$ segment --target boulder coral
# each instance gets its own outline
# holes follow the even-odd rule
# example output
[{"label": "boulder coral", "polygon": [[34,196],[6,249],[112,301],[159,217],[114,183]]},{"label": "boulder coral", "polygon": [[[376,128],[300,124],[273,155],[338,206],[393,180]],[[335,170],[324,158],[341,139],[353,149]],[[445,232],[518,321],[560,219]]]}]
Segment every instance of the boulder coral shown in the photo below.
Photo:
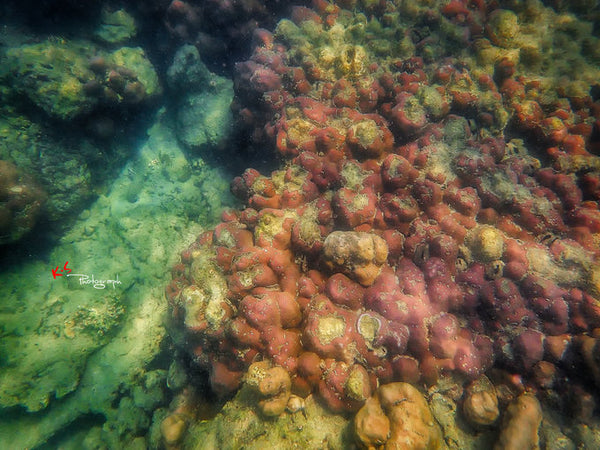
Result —
[{"label": "boulder coral", "polygon": [[289,374],[285,369],[279,366],[272,367],[269,361],[254,362],[249,368],[246,376],[245,381],[259,397],[258,408],[265,417],[276,417],[282,414],[286,410],[291,394],[291,382]]},{"label": "boulder coral", "polygon": [[194,421],[196,414],[196,410],[197,394],[194,388],[188,387],[175,397],[171,404],[171,409],[160,423],[160,430],[163,443],[168,450],[175,450],[181,448],[181,444],[189,425]]},{"label": "boulder coral", "polygon": [[462,406],[463,414],[466,420],[472,425],[478,427],[488,426],[496,422],[500,414],[498,398],[495,387],[487,377],[483,376],[469,384],[466,388]]},{"label": "boulder coral", "polygon": [[382,266],[387,259],[388,251],[387,244],[384,239],[374,234],[355,232],[346,232],[336,231],[329,234],[325,240],[322,252],[322,262],[331,272],[343,272],[364,286],[371,286],[379,274]]},{"label": "boulder coral", "polygon": [[539,448],[539,437],[538,433],[542,420],[542,414],[541,405],[534,395],[528,393],[524,393],[511,402],[507,408],[500,433],[500,435],[494,447],[495,450],[524,449],[535,449]]},{"label": "boulder coral", "polygon": [[357,413],[354,419],[353,428],[358,442],[361,447],[369,449],[381,448],[390,449],[424,449],[431,450],[443,448],[444,444],[441,430],[433,416],[425,399],[418,389],[407,383],[396,382],[381,386]]}]

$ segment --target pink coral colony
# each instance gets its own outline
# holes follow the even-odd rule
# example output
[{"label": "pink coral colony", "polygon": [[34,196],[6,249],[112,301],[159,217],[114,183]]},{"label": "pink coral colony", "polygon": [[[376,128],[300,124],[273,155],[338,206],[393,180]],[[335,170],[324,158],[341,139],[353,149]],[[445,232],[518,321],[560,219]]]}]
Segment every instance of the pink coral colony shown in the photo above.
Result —
[{"label": "pink coral colony", "polygon": [[[562,97],[541,107],[542,87],[533,76],[520,75],[514,61],[500,58],[489,72],[446,58],[426,62],[420,57],[373,57],[365,42],[333,42],[316,50],[298,35],[330,35],[350,25],[352,14],[324,0],[316,0],[312,8],[294,7],[291,21],[282,21],[274,34],[260,28],[255,32],[253,56],[236,67],[237,113],[256,141],[273,145],[285,164],[268,176],[250,168],[232,182],[232,191],[245,203],[245,210],[225,212],[218,227],[204,233],[182,254],[166,292],[174,321],[185,330],[185,347],[196,363],[209,371],[213,390],[223,395],[235,392],[251,363],[265,359],[289,372],[292,393],[303,397],[315,392],[333,412],[357,411],[381,384],[398,381],[431,384],[450,373],[468,382],[495,368],[520,377],[522,385],[534,391],[572,375],[584,382],[577,372],[599,363],[595,344],[600,324],[600,209],[600,168],[593,138],[600,116],[600,105],[589,97]],[[442,19],[460,28],[467,42],[482,34],[499,47],[511,44],[498,30],[486,31],[497,12],[483,2],[453,0],[441,10]],[[174,17],[185,12],[185,2],[173,2],[169,13]]]}]

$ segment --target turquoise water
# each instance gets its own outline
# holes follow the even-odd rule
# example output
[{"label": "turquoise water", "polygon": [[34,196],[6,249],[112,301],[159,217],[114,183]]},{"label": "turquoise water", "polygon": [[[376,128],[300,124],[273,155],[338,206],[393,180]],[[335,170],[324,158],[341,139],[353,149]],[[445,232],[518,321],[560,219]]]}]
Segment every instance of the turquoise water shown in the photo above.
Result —
[{"label": "turquoise water", "polygon": [[[411,401],[430,415],[404,425],[411,433],[428,421],[429,448],[515,448],[538,443],[543,448],[599,448],[600,430],[597,409],[600,368],[596,349],[600,322],[600,227],[597,215],[600,198],[599,7],[595,1],[563,2],[372,1],[308,2],[181,1],[125,2],[50,0],[41,3],[8,1],[0,11],[0,448],[352,448],[362,441],[353,417],[379,385],[407,380],[420,389]],[[380,343],[359,329],[369,348],[346,359],[355,338],[330,350],[316,341],[336,340],[337,326],[357,311],[375,312],[370,327],[389,311],[376,300],[369,307],[361,294],[389,269],[426,270],[428,259],[445,255],[441,242],[427,236],[427,248],[415,243],[419,230],[381,198],[392,193],[411,197],[425,227],[461,211],[465,233],[445,227],[443,234],[459,241],[447,283],[459,283],[461,267],[481,266],[484,282],[512,277],[525,293],[527,274],[547,280],[561,292],[539,289],[522,309],[501,292],[468,295],[464,275],[459,298],[426,311],[422,322],[409,324],[403,344]],[[292,296],[300,317],[279,328],[301,335],[292,363],[283,360],[240,301],[259,281],[243,278],[235,295],[230,266],[242,252],[242,243],[226,236],[196,245],[199,236],[223,221],[245,224],[265,249],[277,248],[278,216],[268,208],[283,209],[302,235],[323,234],[304,247],[294,240],[288,263],[302,273],[341,274],[352,280],[352,293],[337,301],[330,329],[319,328],[314,297],[298,288]],[[251,362],[265,358],[293,374],[278,415],[265,412],[257,374],[242,378]],[[364,248],[344,257],[322,255],[319,247],[334,230],[371,232],[384,237],[385,256],[368,256]],[[370,188],[381,215],[362,220],[347,212],[337,190],[357,191]],[[483,424],[465,412],[468,397],[479,390],[494,390],[500,415]],[[195,285],[210,291],[226,332],[198,330],[207,308],[184,288]],[[393,175],[409,181],[375,181],[367,175],[393,152],[409,164]],[[245,315],[264,341],[245,347],[232,337],[230,319]],[[306,351],[320,358],[320,378],[307,388],[296,372],[296,358]],[[438,339],[433,323],[451,312],[462,335]],[[311,166],[297,154],[353,163],[308,174]],[[231,182],[251,167],[260,170],[277,194],[247,180]],[[428,194],[411,186],[441,186],[439,202],[454,209],[427,209]],[[461,368],[452,349],[460,340],[471,353],[487,354]],[[482,198],[483,208],[450,196],[452,187]],[[206,263],[218,246],[232,251],[232,263]],[[264,213],[259,220],[227,213],[249,207]],[[336,370],[355,374],[334,388]],[[358,195],[348,208],[363,209],[368,201]],[[317,198],[333,206],[318,218]],[[381,291],[396,294],[402,287],[381,282]],[[288,189],[288,204],[268,203]],[[398,360],[418,363],[414,377]],[[525,269],[513,263],[523,247]],[[497,157],[493,146],[500,140],[507,150]],[[475,335],[485,336],[490,345],[475,346]],[[560,181],[549,181],[549,173],[565,175]],[[316,291],[333,290],[315,281]],[[421,331],[427,348],[418,350]],[[532,330],[541,344],[529,342]]]}]

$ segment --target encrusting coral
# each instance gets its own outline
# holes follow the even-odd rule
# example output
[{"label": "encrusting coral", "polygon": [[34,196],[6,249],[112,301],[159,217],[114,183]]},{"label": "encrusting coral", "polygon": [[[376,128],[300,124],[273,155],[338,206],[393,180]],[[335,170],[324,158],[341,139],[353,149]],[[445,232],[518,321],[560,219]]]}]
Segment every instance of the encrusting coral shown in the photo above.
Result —
[{"label": "encrusting coral", "polygon": [[[351,412],[374,407],[370,398],[379,386],[398,381],[433,385],[449,374],[467,385],[495,367],[521,378],[529,390],[547,389],[549,372],[589,389],[572,356],[590,349],[574,345],[600,325],[598,302],[600,214],[593,151],[599,147],[597,131],[600,108],[589,92],[598,68],[578,60],[585,70],[563,89],[558,89],[550,75],[532,76],[536,51],[544,47],[547,38],[535,34],[534,23],[552,14],[540,5],[537,20],[516,6],[513,12],[480,2],[453,1],[438,10],[387,2],[385,12],[374,8],[368,16],[342,9],[334,3],[316,0],[311,8],[294,6],[290,20],[281,20],[274,32],[256,30],[252,58],[236,65],[236,112],[256,143],[271,145],[287,163],[267,176],[249,168],[232,182],[232,190],[245,204],[244,210],[224,212],[221,224],[200,236],[182,255],[166,292],[175,324],[183,328],[188,339],[182,344],[198,365],[208,370],[213,388],[222,394],[236,392],[250,364],[263,360],[289,373],[292,393],[304,397],[314,392],[333,412]],[[465,416],[476,426],[489,426],[499,413],[492,386],[471,384],[462,405]],[[202,273],[210,269],[219,281],[220,318],[209,326],[186,326],[211,312],[202,303],[190,310],[188,291],[207,289]],[[389,36],[412,36],[398,24],[418,18],[437,24],[449,40],[435,51],[429,42],[441,37],[393,39]],[[366,445],[377,445],[386,439],[386,420],[377,414],[371,419],[381,430],[364,432]],[[453,47],[473,40],[475,55],[448,56]],[[535,409],[533,394],[520,400]],[[538,429],[533,416],[530,432]]]}]

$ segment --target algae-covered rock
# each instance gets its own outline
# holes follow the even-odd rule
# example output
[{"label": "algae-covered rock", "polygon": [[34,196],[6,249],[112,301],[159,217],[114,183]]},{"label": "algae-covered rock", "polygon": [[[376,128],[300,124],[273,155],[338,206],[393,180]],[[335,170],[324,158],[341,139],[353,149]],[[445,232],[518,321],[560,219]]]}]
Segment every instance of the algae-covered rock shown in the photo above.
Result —
[{"label": "algae-covered rock", "polygon": [[6,70],[10,75],[16,90],[27,97],[34,104],[38,106],[50,115],[62,119],[67,119],[75,117],[83,113],[91,111],[97,101],[85,95],[83,87],[86,82],[95,77],[86,62],[95,55],[94,46],[81,42],[55,39],[33,44],[28,44],[7,50]]},{"label": "algae-covered rock", "polygon": [[232,133],[233,117],[230,109],[230,105],[233,98],[233,81],[210,72],[201,59],[197,49],[190,45],[184,45],[175,55],[174,60],[167,73],[167,81],[171,90],[175,95],[174,107],[175,111],[177,136],[183,144],[191,150],[198,151],[207,156],[213,152],[224,147],[228,137]]},{"label": "algae-covered rock", "polygon": [[119,105],[132,103],[132,97],[137,101],[160,94],[161,90],[157,75],[153,66],[148,59],[143,49],[123,47],[109,54],[90,42],[54,38],[39,43],[10,48],[6,51],[6,63],[0,75],[8,80],[18,94],[22,95],[49,115],[58,119],[69,120],[91,112],[100,104],[108,103]]},{"label": "algae-covered rock", "polygon": [[71,225],[74,218],[94,195],[92,180],[99,184],[109,176],[113,176],[114,167],[118,166],[129,152],[126,140],[115,141],[109,152],[88,136],[72,135],[57,127],[55,123],[45,120],[35,121],[16,110],[12,105],[14,98],[1,97],[4,102],[0,107],[0,160],[11,161],[21,172],[30,174],[34,180],[47,194],[45,203],[39,221],[49,225],[43,230],[51,235]]},{"label": "algae-covered rock", "polygon": [[191,426],[182,448],[199,450],[220,448],[224,450],[244,448],[250,450],[260,450],[268,448],[301,448],[305,449],[318,448],[339,449],[350,448],[352,443],[348,427],[348,420],[341,416],[330,413],[311,396],[307,397],[303,409],[294,413],[286,411],[276,419],[265,419],[255,407],[255,394],[249,386],[244,385],[233,400],[227,403],[220,414],[210,421],[199,422]]},{"label": "algae-covered rock", "polygon": [[95,31],[94,36],[98,39],[106,43],[113,44],[123,43],[134,37],[137,32],[135,21],[133,17],[124,9],[119,9],[114,11],[104,8],[101,14],[101,23]]},{"label": "algae-covered rock", "polygon": [[509,48],[512,44],[514,40],[519,33],[519,26],[517,14],[509,10],[497,9],[490,15],[486,30],[488,35],[493,43],[501,47]]},{"label": "algae-covered rock", "polygon": [[29,176],[18,170],[14,164],[0,159],[0,244],[8,243],[16,241],[31,231],[35,225],[37,221],[46,198],[45,192],[31,180]]},{"label": "algae-covered rock", "polygon": [[144,50],[140,47],[123,47],[107,55],[107,60],[117,66],[127,68],[134,73],[137,79],[143,86],[145,93],[148,97],[152,97],[162,93],[162,89],[156,72],[154,67],[148,58]]},{"label": "algae-covered rock", "polygon": [[167,82],[168,86],[171,90],[180,94],[190,91],[200,91],[204,90],[214,76],[215,76],[202,61],[199,53],[196,47],[192,45],[183,45],[176,53],[171,65],[167,71]]},{"label": "algae-covered rock", "polygon": [[[124,312],[124,308],[118,296],[109,293],[87,296],[85,292],[79,292],[78,302],[69,301],[70,296],[63,291],[59,293],[51,288],[45,299],[38,299],[36,309],[24,308],[13,314],[11,322],[3,322],[6,332],[0,345],[0,352],[3,356],[0,374],[0,405],[5,408],[20,405],[31,411],[38,411],[47,407],[52,398],[60,399],[75,389],[78,385],[81,371],[85,366],[87,357],[98,348],[108,342]],[[9,285],[18,280],[9,280]]]},{"label": "algae-covered rock", "polygon": [[232,129],[232,117],[230,109],[230,104],[232,99],[233,85],[231,81],[219,77],[219,81],[211,87],[211,91],[191,94],[183,98],[177,111],[177,130],[179,139],[189,148],[200,151],[205,154],[221,146]]}]

